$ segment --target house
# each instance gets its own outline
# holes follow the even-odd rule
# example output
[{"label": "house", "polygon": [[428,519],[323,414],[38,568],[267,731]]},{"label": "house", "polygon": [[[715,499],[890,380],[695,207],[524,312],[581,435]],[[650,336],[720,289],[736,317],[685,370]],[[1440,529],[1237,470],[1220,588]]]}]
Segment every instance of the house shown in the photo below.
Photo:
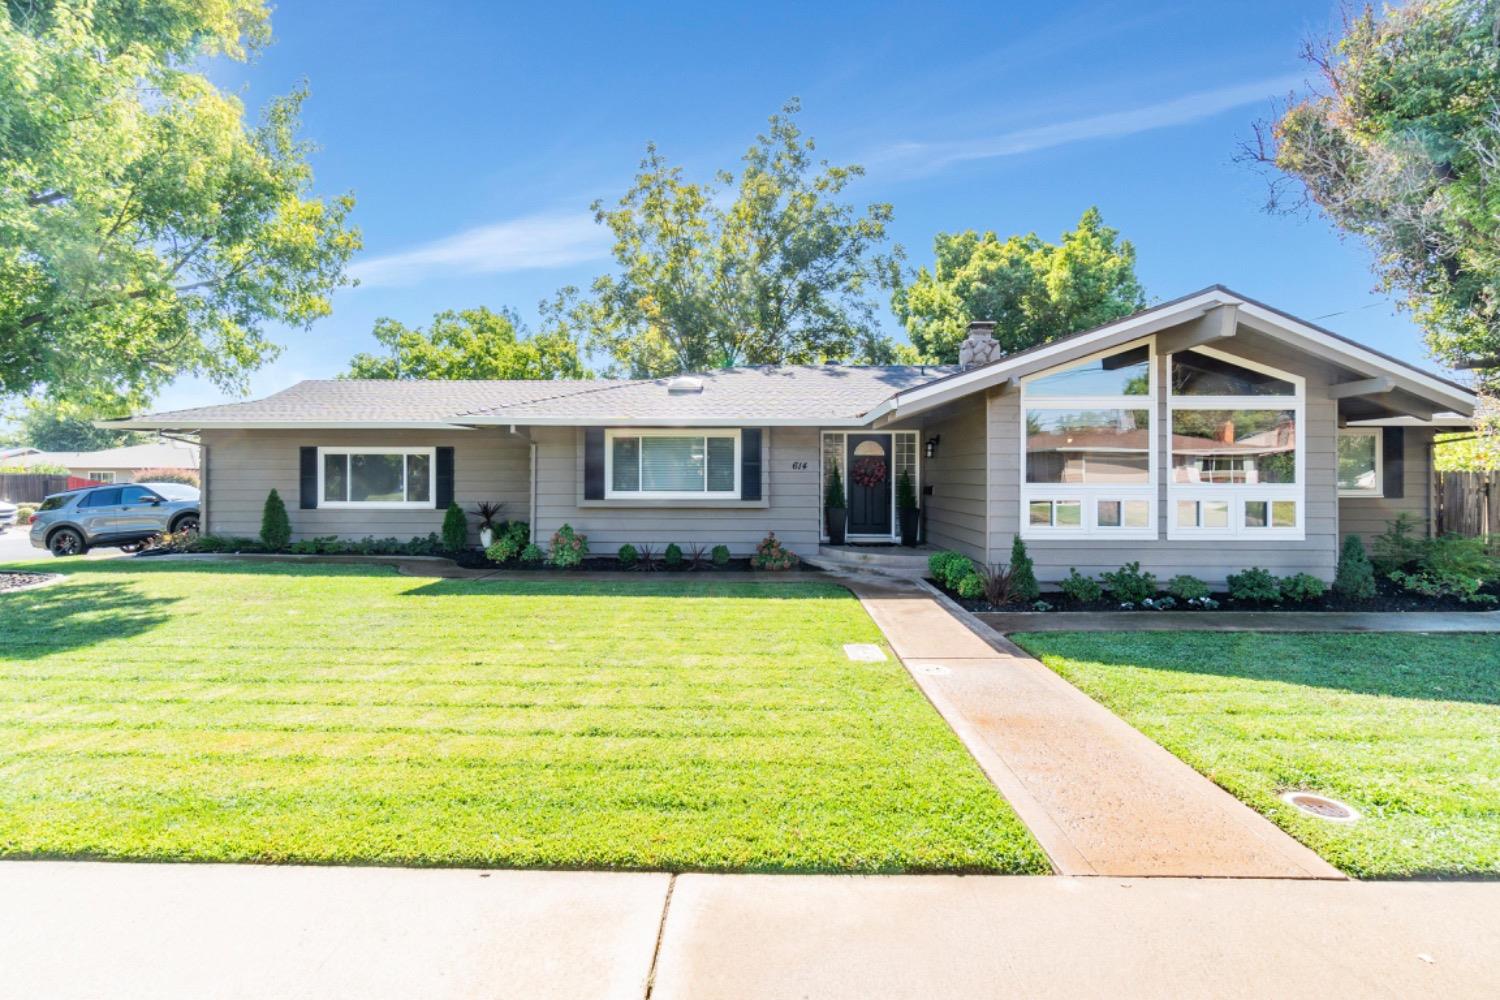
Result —
[{"label": "house", "polygon": [[[894,481],[907,472],[918,486],[925,542],[990,562],[1007,562],[1013,536],[1025,538],[1043,582],[1138,561],[1161,578],[1188,572],[1213,582],[1250,565],[1332,579],[1342,534],[1376,534],[1400,511],[1433,524],[1432,445],[1434,429],[1468,425],[1476,400],[1471,390],[1216,285],[1100,327],[989,362],[950,367],[798,366],[730,369],[671,379],[532,382],[308,381],[257,401],[139,416],[107,426],[194,432],[203,443],[206,529],[217,534],[255,536],[268,489],[287,497],[295,536],[410,536],[438,530],[447,502],[503,501],[507,518],[526,518],[542,543],[565,522],[588,536],[593,553],[612,554],[622,543],[724,545],[745,554],[770,530],[802,556],[816,556],[824,544],[823,485],[836,465],[846,482],[849,542],[891,542],[897,535]],[[994,357],[987,324],[973,325],[964,357]]]},{"label": "house", "polygon": [[199,447],[187,442],[164,439],[152,443],[81,452],[48,452],[28,448],[26,453],[7,460],[8,464],[23,468],[64,466],[71,477],[106,483],[120,483],[138,481],[141,473],[167,469],[197,472],[199,468]]}]

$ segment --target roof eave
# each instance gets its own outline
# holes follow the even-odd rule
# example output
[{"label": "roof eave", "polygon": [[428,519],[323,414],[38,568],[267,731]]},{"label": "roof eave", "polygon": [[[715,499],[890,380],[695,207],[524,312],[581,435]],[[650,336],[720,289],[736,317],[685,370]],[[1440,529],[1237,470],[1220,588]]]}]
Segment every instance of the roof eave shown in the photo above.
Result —
[{"label": "roof eave", "polygon": [[166,430],[179,431],[274,429],[361,429],[377,430],[417,429],[434,430],[473,430],[473,424],[444,421],[338,420],[196,420],[180,418],[158,418],[144,417],[94,421],[93,426],[104,429]]}]

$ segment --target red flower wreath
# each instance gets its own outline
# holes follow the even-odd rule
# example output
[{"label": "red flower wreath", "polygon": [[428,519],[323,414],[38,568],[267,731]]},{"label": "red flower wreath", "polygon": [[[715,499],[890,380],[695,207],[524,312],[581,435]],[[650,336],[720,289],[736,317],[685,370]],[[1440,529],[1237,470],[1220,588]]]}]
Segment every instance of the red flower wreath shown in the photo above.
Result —
[{"label": "red flower wreath", "polygon": [[858,485],[867,488],[879,487],[885,482],[887,474],[887,467],[884,459],[869,457],[856,459],[851,470],[851,478]]}]

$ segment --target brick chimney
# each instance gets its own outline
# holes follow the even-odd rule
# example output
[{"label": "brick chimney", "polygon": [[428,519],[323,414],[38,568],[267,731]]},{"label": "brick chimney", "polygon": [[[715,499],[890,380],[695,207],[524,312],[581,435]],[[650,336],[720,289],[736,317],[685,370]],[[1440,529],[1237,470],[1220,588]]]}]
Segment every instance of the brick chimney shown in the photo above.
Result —
[{"label": "brick chimney", "polygon": [[992,321],[974,321],[969,324],[966,338],[959,346],[959,365],[961,369],[966,370],[998,360],[1001,355],[998,343],[994,340],[993,333],[996,324]]}]

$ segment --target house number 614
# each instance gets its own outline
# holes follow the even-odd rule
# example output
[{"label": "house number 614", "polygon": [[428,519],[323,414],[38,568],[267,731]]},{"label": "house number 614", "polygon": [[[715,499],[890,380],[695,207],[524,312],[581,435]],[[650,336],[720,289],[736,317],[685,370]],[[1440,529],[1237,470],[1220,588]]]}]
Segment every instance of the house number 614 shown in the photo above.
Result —
[{"label": "house number 614", "polygon": [[807,469],[809,463],[805,461],[793,461],[791,464],[793,470],[798,471]]}]

